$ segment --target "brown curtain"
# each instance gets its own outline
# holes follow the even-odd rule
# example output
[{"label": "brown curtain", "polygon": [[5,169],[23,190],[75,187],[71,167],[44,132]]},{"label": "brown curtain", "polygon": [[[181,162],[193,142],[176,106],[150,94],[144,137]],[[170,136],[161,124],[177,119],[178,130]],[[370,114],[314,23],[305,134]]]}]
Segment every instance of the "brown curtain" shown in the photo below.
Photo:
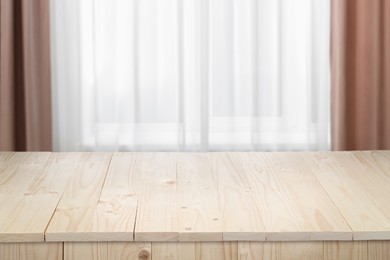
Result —
[{"label": "brown curtain", "polygon": [[0,0],[1,15],[0,20],[1,47],[0,58],[1,63],[0,74],[0,150],[32,151],[45,150],[51,150],[51,103],[50,84],[49,7],[49,0]]},{"label": "brown curtain", "polygon": [[331,49],[332,83],[332,150],[338,150],[390,149],[390,0],[332,0]]}]

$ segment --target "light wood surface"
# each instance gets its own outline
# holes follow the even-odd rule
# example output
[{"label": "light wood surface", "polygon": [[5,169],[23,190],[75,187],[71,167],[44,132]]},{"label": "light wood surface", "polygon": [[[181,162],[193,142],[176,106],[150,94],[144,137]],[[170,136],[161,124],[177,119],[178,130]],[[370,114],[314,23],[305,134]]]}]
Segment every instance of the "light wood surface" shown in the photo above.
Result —
[{"label": "light wood surface", "polygon": [[152,244],[152,260],[160,260],[164,259],[177,260],[185,259],[192,260],[212,260],[219,259],[236,260],[238,256],[237,249],[237,242],[181,242],[175,243],[169,242],[163,243],[157,242]]},{"label": "light wood surface", "polygon": [[174,154],[170,153],[144,153],[139,156],[140,165],[138,170],[141,177],[140,192],[137,213],[137,219],[135,227],[135,241],[179,241],[179,234],[177,216],[177,178],[175,158]]},{"label": "light wood surface", "polygon": [[304,241],[306,242],[266,242],[261,245],[262,258],[260,259],[267,260],[288,260],[292,259],[307,260],[322,260],[324,255],[323,252],[323,242],[316,241],[312,242]]},{"label": "light wood surface", "polygon": [[242,242],[238,242],[238,246],[237,250],[238,258],[240,260],[257,260],[262,258],[263,256],[261,248],[263,243],[257,242],[253,242],[245,241],[247,242],[240,241]]},{"label": "light wood surface", "polygon": [[0,172],[2,172],[3,168],[6,164],[6,163],[8,160],[13,154],[12,152],[0,152]]},{"label": "light wood surface", "polygon": [[[384,178],[380,177],[383,173],[379,171],[371,171],[372,169],[368,168],[359,161],[354,152],[330,152],[326,153],[322,153],[300,154],[301,158],[308,164],[336,206],[346,219],[353,232],[353,240],[359,240],[382,239],[389,239],[390,233],[390,218],[385,214],[386,210],[381,203],[383,197],[373,194],[369,194],[374,190],[373,182],[379,185],[378,189],[383,188],[388,189],[390,182]],[[380,179],[384,182],[380,185],[378,179]],[[384,192],[380,192],[382,196]]]},{"label": "light wood surface", "polygon": [[324,243],[324,259],[327,260],[363,260],[367,259],[368,253],[368,246],[367,241],[328,241]]},{"label": "light wood surface", "polygon": [[148,260],[152,259],[151,256],[151,243],[143,242],[145,243],[139,242],[134,243],[132,242],[85,242],[81,243],[73,242],[64,242],[64,259],[69,260],[118,260],[133,259]]},{"label": "light wood surface", "polygon": [[323,189],[321,185],[312,173],[303,167],[303,162],[299,161],[295,153],[243,153],[233,154],[230,155],[241,164],[243,168],[242,172],[247,174],[249,181],[257,199],[257,204],[266,227],[268,241],[293,241],[352,240],[352,231],[343,217]]},{"label": "light wood surface", "polygon": [[104,182],[112,154],[104,153],[83,153],[78,163],[74,173],[70,179],[66,188],[59,202],[54,214],[46,231],[46,241],[94,241],[100,236],[93,229],[93,222],[94,216]]},{"label": "light wood surface", "polygon": [[390,259],[390,241],[368,241],[367,244],[368,244],[367,248],[368,252],[368,259],[379,260],[386,260]]},{"label": "light wood surface", "polygon": [[5,260],[43,260],[41,259],[48,260],[63,260],[63,243],[60,242],[56,243],[22,243],[11,242],[13,243],[0,243],[0,259]]},{"label": "light wood surface", "polygon": [[138,201],[138,194],[139,176],[137,173],[137,162],[136,164],[137,155],[133,153],[115,153],[112,157],[106,178],[97,204],[93,216],[91,231],[98,240],[103,241],[133,241],[135,221]]},{"label": "light wood surface", "polygon": [[[30,193],[29,190],[34,186],[33,181],[40,178],[46,163],[51,153],[16,153],[10,158],[0,174],[0,242],[26,242],[33,241],[35,242],[44,241],[44,232],[52,214],[52,211],[43,213],[38,210],[43,210],[43,204],[48,207],[55,209],[56,203],[51,200],[46,201],[47,196],[42,196],[36,193]],[[32,204],[37,197],[43,197],[41,202],[36,204]]]},{"label": "light wood surface", "polygon": [[177,178],[178,184],[177,191],[178,209],[177,207],[178,217],[179,241],[222,241],[222,235],[224,230],[220,207],[218,199],[218,195],[217,184],[214,179],[210,168],[211,162],[209,154],[196,153],[190,154],[184,154],[179,153],[175,154],[177,162]]},{"label": "light wood surface", "polygon": [[265,235],[266,231],[252,191],[246,176],[242,172],[241,165],[235,163],[227,153],[211,153],[212,163],[211,173],[217,184],[219,199],[219,205],[220,205],[223,218],[223,241],[265,241],[266,237]]},{"label": "light wood surface", "polygon": [[[235,153],[28,153],[0,152],[0,242],[132,242],[196,242],[235,242],[238,252],[253,258],[258,252],[253,253],[251,242],[271,241],[282,242],[323,241],[390,240],[390,151],[385,151],[345,152]],[[355,244],[342,246],[348,252],[359,255],[363,249]],[[326,244],[328,255],[333,255],[338,244]],[[272,245],[269,250],[279,250],[277,245]]]},{"label": "light wood surface", "polygon": [[318,259],[331,260],[388,260],[390,256],[390,241],[331,241],[321,242],[317,241],[311,242],[304,242],[152,242],[102,242],[28,243],[0,243],[0,259],[13,260],[39,260],[43,259],[54,260],[114,260],[137,259],[145,260],[150,259],[193,260],[206,259],[214,260],[233,259],[248,260],[252,259],[263,260]]}]

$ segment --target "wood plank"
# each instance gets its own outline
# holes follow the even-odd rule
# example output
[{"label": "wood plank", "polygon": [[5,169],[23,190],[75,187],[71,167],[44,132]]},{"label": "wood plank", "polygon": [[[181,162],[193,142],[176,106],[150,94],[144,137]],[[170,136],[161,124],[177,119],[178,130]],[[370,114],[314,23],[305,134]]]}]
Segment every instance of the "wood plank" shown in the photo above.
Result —
[{"label": "wood plank", "polygon": [[262,259],[262,252],[263,242],[251,242],[247,241],[245,242],[238,242],[238,259],[241,260],[257,260]]},{"label": "wood plank", "polygon": [[367,241],[325,241],[324,244],[324,260],[366,260],[368,251],[367,250]]},{"label": "wood plank", "polygon": [[353,153],[357,156],[365,157],[364,158],[368,164],[374,168],[379,170],[386,176],[390,178],[390,151],[361,151]]},{"label": "wood plank", "polygon": [[8,160],[14,153],[12,152],[4,152],[0,151],[0,173],[4,164],[5,165]]},{"label": "wood plank", "polygon": [[111,157],[111,153],[83,153],[79,162],[78,161],[76,172],[72,175],[64,192],[46,232],[46,241],[95,241],[95,234],[92,230],[92,220],[95,209],[99,199]]},{"label": "wood plank", "polygon": [[229,155],[228,153],[211,153],[212,167],[211,173],[218,186],[219,200],[224,224],[223,237],[223,241],[245,241],[249,240],[254,241],[265,241],[265,228],[260,214],[257,208],[256,202],[250,186],[241,166],[234,158],[234,154]]},{"label": "wood plank", "polygon": [[[8,160],[15,154],[11,152],[0,152],[0,176],[1,178],[3,174],[5,174],[4,168],[8,165]],[[1,188],[0,189],[0,201],[3,194]]]},{"label": "wood plank", "polygon": [[[4,169],[8,164],[8,162],[12,156],[13,157],[15,154],[15,152],[0,152],[0,177],[5,173]],[[20,153],[18,154],[27,155],[27,153],[26,153]],[[1,197],[1,193],[0,194]],[[1,192],[1,189],[0,191]]]},{"label": "wood plank", "polygon": [[[10,203],[10,199],[14,200],[19,198],[18,195],[22,194],[34,177],[34,175],[24,176],[21,174],[16,174],[23,171],[23,168],[19,169],[23,162],[26,164],[28,163],[27,159],[30,153],[26,152],[20,152],[16,153],[12,153],[9,157],[4,158],[0,165],[0,205],[6,205],[7,201],[9,205],[14,205]],[[6,210],[13,210],[8,207],[0,207],[0,217],[2,212]],[[11,196],[10,192],[13,193]]]},{"label": "wood plank", "polygon": [[[357,163],[352,152],[320,152],[316,153],[301,153],[302,159],[306,161],[315,175],[349,224],[353,231],[353,240],[390,239],[390,220],[376,204],[366,190],[359,184],[358,175],[354,175],[356,168],[353,164]],[[368,184],[371,181],[367,180]]]},{"label": "wood plank", "polygon": [[[308,241],[304,242],[238,242],[238,259],[245,260],[257,260],[262,259],[266,260],[273,259],[322,259],[322,249],[321,242],[311,242]],[[356,260],[360,260],[367,259],[367,243],[360,241],[356,242],[348,241],[324,241],[324,259],[341,260],[349,260],[347,259]],[[314,247],[311,249],[307,247]]]},{"label": "wood plank", "polygon": [[[45,229],[53,216],[47,232],[47,241],[133,241],[133,236],[140,241],[264,241],[266,233],[269,240],[291,241],[312,240],[346,240],[351,239],[360,240],[390,240],[390,190],[390,151],[368,151],[364,152],[265,153],[119,153],[111,154],[93,153],[0,153],[0,203],[7,207],[0,207],[0,242],[10,242],[43,241]],[[335,244],[323,244],[328,258],[333,256],[341,258],[352,252],[353,256],[364,257],[364,250],[348,243],[334,242]],[[237,244],[238,256],[249,259],[258,253],[251,255],[253,244]],[[203,252],[213,242],[202,247]],[[193,248],[197,249],[200,244],[195,243]]]},{"label": "wood plank", "polygon": [[206,259],[213,260],[215,259],[236,260],[238,256],[237,246],[238,248],[238,242],[200,242],[196,244],[196,259]]},{"label": "wood plank", "polygon": [[299,212],[305,226],[307,230],[311,232],[307,239],[311,241],[336,240],[352,240],[352,231],[345,219],[332,201],[310,169],[301,158],[301,154],[292,152],[286,153],[262,153],[260,159],[266,160],[274,170],[275,176],[278,180],[283,190],[287,193],[291,200],[291,202]]},{"label": "wood plank", "polygon": [[141,164],[139,169],[141,176],[141,187],[139,198],[135,231],[135,241],[179,241],[179,233],[177,219],[177,196],[176,192],[177,188],[176,165],[173,153],[142,153],[139,158]]},{"label": "wood plank", "polygon": [[93,214],[91,233],[94,233],[94,240],[107,241],[134,241],[134,230],[137,207],[140,175],[137,169],[137,153],[114,153],[111,160],[110,166],[107,173],[105,182],[97,205]]},{"label": "wood plank", "polygon": [[367,194],[376,205],[382,210],[386,217],[390,219],[390,177],[390,159],[382,152],[355,152],[352,154],[348,153],[339,155],[337,159],[345,165],[346,173],[353,178],[359,187],[366,191]]},{"label": "wood plank", "polygon": [[351,230],[341,214],[324,191],[321,185],[310,172],[302,171],[300,163],[296,162],[293,154],[287,153],[236,153],[234,159],[243,167],[241,171],[247,175],[251,188],[254,193],[267,233],[267,241],[317,241],[337,239],[338,240],[347,240],[352,238]]},{"label": "wood plank", "polygon": [[26,196],[25,192],[36,177],[42,172],[47,161],[51,153],[43,153],[37,152],[35,153],[14,153],[11,158],[7,161],[7,165],[3,169],[0,175],[0,205],[7,205],[0,208],[0,242],[33,242],[44,241],[44,227],[38,230],[36,229],[29,229],[31,222],[26,223],[22,222],[30,219],[31,215],[31,211],[27,212],[28,216],[23,210],[21,213],[19,206]]},{"label": "wood plank", "polygon": [[115,260],[134,259],[151,260],[151,243],[141,242],[136,243],[132,242],[64,242],[64,260]]},{"label": "wood plank", "polygon": [[[240,164],[249,181],[252,192],[254,193],[258,208],[267,232],[267,239],[293,239],[298,235],[297,240],[301,238],[299,235],[303,230],[303,221],[300,215],[290,202],[288,195],[275,177],[274,173],[268,164],[263,160],[257,159],[255,154],[249,153],[236,153],[234,157],[236,164]],[[283,234],[284,236],[275,237],[279,234]],[[286,237],[286,234],[291,234],[293,235]]]},{"label": "wood plank", "polygon": [[322,260],[324,256],[323,247],[323,242],[318,241],[314,242],[303,241],[301,242],[262,242],[261,254],[262,256],[261,260],[289,260],[293,259],[306,260]]},{"label": "wood plank", "polygon": [[[44,166],[50,155],[50,153],[43,153],[37,152],[33,153],[25,152],[20,152],[16,153],[13,153],[11,157],[6,161],[2,168],[0,172],[1,179],[0,180],[0,195],[8,195],[5,197],[0,197],[6,200],[11,199],[11,193],[13,197],[14,196],[22,195],[35,177],[38,174],[42,171]],[[0,203],[2,204],[5,202],[0,200]]]},{"label": "wood plank", "polygon": [[153,260],[167,260],[165,259],[174,260],[179,260],[183,259],[188,260],[196,260],[196,242],[152,242],[152,256]]},{"label": "wood plank", "polygon": [[[59,200],[73,172],[77,165],[77,160],[82,153],[53,153],[50,157],[43,169],[34,179],[18,202],[14,205],[13,210],[10,211],[8,217],[5,217],[5,221],[0,225],[6,234],[8,241],[30,241],[34,234],[39,234],[43,235],[55,210]],[[43,241],[42,237],[39,241]]]},{"label": "wood plank", "polygon": [[167,259],[174,260],[179,260],[184,259],[193,260],[197,259],[208,260],[225,260],[223,259],[232,260],[237,259],[237,242],[176,242],[178,243],[170,242],[153,242],[152,245],[152,254],[153,260]]},{"label": "wood plank", "polygon": [[9,260],[41,260],[43,259],[48,260],[62,260],[63,252],[63,243],[0,243],[0,259]]},{"label": "wood plank", "polygon": [[386,260],[390,259],[390,241],[368,241],[368,259],[382,260]]},{"label": "wood plank", "polygon": [[178,215],[179,237],[179,241],[222,241],[223,224],[223,220],[220,212],[218,198],[218,192],[212,176],[210,172],[210,160],[208,154],[202,153],[175,153],[177,164],[177,174],[178,188],[177,192],[178,206]]}]

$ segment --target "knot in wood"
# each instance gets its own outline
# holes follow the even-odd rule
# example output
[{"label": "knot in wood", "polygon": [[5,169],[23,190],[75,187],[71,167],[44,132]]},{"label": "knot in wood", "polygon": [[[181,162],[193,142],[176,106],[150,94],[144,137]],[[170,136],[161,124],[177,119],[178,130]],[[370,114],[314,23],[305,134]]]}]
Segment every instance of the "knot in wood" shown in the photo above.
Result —
[{"label": "knot in wood", "polygon": [[146,250],[142,250],[138,255],[138,259],[143,260],[150,259],[150,253]]}]

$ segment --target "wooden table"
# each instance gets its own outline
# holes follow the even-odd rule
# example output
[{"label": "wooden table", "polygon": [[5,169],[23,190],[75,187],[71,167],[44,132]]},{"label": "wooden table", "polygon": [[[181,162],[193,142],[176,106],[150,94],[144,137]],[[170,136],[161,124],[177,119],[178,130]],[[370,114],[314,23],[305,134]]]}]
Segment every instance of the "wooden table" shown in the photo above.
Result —
[{"label": "wooden table", "polygon": [[390,259],[390,151],[385,151],[353,152],[229,153],[23,153],[0,152],[0,259],[8,260],[17,259],[185,259],[300,259]]}]

